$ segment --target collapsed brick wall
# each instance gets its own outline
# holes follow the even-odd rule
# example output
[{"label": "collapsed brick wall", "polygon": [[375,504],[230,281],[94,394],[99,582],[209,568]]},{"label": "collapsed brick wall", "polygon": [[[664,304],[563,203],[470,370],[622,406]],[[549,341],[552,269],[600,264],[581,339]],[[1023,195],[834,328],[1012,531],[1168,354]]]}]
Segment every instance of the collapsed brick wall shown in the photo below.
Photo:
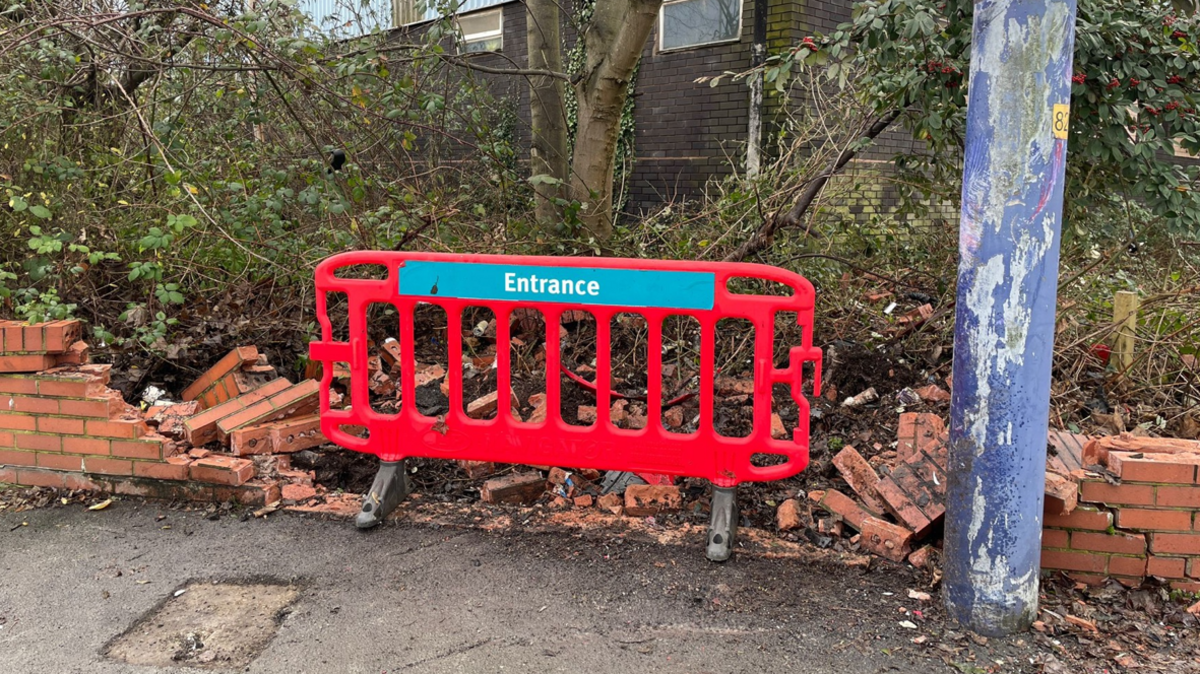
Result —
[{"label": "collapsed brick wall", "polygon": [[[1150,447],[1163,441],[1156,439],[1104,439],[1092,442],[1085,451],[1084,465],[1105,470],[1106,474],[1094,470],[1079,475],[1079,502],[1083,505],[1065,514],[1052,508],[1045,513],[1042,547],[1042,568],[1066,571],[1080,582],[1098,583],[1109,577],[1128,585],[1139,585],[1148,576],[1170,582],[1172,589],[1200,593],[1200,443],[1191,443],[1190,451],[1162,453],[1148,451],[1118,452],[1098,451],[1122,441]],[[1182,450],[1189,450],[1185,441],[1166,441]]]}]

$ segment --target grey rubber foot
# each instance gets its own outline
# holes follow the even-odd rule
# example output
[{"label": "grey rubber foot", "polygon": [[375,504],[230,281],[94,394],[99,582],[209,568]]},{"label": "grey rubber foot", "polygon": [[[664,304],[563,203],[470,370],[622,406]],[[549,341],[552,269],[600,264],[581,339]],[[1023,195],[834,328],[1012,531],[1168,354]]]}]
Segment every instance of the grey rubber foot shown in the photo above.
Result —
[{"label": "grey rubber foot", "polygon": [[738,519],[735,487],[723,488],[714,486],[712,495],[711,514],[706,555],[710,561],[719,562],[727,561],[732,555],[734,541]]},{"label": "grey rubber foot", "polygon": [[356,526],[360,529],[368,529],[379,525],[399,504],[411,492],[404,460],[393,462],[381,462],[379,470],[369,491],[365,496],[362,510],[355,519]]}]

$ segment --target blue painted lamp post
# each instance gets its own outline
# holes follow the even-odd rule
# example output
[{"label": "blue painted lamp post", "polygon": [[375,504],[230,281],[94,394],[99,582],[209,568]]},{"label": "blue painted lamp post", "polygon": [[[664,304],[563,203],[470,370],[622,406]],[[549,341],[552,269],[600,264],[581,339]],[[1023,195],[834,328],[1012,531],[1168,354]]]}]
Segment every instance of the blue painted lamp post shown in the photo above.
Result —
[{"label": "blue painted lamp post", "polygon": [[1003,635],[1027,628],[1037,612],[1041,529],[1066,146],[1076,7],[1076,0],[982,0],[975,3],[962,200],[959,271],[951,413],[944,597],[951,616],[982,635]]}]

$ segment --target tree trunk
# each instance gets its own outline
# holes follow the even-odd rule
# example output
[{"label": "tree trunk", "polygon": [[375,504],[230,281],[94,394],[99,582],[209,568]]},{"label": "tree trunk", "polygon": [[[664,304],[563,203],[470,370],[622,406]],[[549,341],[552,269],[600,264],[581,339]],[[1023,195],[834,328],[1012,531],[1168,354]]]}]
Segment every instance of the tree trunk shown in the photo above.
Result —
[{"label": "tree trunk", "polygon": [[579,217],[587,229],[597,240],[607,239],[613,232],[613,184],[616,143],[619,135],[622,110],[628,94],[628,85],[657,16],[663,0],[596,0],[594,15],[584,32],[586,64],[582,77],[575,86],[578,109],[575,143],[572,160],[571,197],[587,205]]},{"label": "tree trunk", "polygon": [[[568,178],[568,139],[563,80],[545,75],[529,76],[531,129],[530,166],[531,176],[548,178],[553,180],[536,180],[533,185],[536,194],[535,217],[541,228],[553,231],[562,224],[557,200],[562,198]],[[560,32],[560,12],[557,0],[526,0],[528,69],[562,73],[562,50]]]}]

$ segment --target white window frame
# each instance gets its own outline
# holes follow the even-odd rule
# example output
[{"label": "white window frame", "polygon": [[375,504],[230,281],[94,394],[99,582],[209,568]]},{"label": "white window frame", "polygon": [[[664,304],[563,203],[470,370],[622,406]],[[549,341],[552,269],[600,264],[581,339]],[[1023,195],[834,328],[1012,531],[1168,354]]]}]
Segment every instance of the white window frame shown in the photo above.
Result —
[{"label": "white window frame", "polygon": [[668,5],[682,4],[694,0],[673,0],[663,3],[660,7],[658,22],[658,53],[669,53],[706,47],[723,44],[729,44],[741,41],[744,20],[745,0],[738,0],[738,23],[735,37],[726,39],[669,48],[663,48],[665,25],[665,10]]},{"label": "white window frame", "polygon": [[[459,34],[457,47],[459,54],[495,53],[503,51],[503,36],[504,22],[502,5],[492,8],[486,9],[455,17],[456,27]],[[464,17],[480,18],[492,14],[497,16],[498,29],[468,34],[462,31],[460,19]],[[488,40],[498,39],[500,45],[494,50],[489,50],[474,52],[464,50],[462,47],[473,42],[489,41]]]}]

